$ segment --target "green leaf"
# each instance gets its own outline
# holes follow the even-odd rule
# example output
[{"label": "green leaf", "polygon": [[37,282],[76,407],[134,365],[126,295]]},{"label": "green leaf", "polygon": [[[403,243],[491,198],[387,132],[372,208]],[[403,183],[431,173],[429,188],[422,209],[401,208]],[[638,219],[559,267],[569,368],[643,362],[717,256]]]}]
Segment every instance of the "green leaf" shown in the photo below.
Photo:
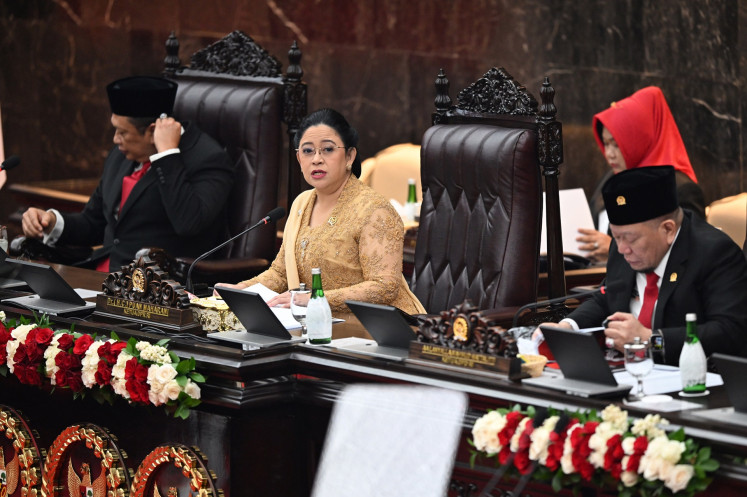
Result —
[{"label": "green leaf", "polygon": [[675,431],[670,433],[668,438],[671,440],[683,442],[685,439],[685,433],[683,428],[679,428],[679,429]]},{"label": "green leaf", "polygon": [[710,459],[711,455],[711,448],[709,447],[702,447],[698,453],[698,457],[697,460],[699,463],[707,460]]},{"label": "green leaf", "polygon": [[189,377],[193,382],[198,383],[203,383],[206,381],[205,377],[201,374],[197,372],[190,372]]},{"label": "green leaf", "polygon": [[475,465],[475,461],[478,455],[478,452],[476,451],[472,451],[471,455],[469,460],[470,468],[473,469]]},{"label": "green leaf", "polygon": [[187,385],[188,378],[187,377],[183,375],[180,375],[176,377],[175,380],[180,387],[183,388]]},{"label": "green leaf", "polygon": [[181,375],[184,375],[190,372],[189,361],[187,360],[182,360],[177,364],[175,370],[176,368],[177,373]]},{"label": "green leaf", "polygon": [[115,331],[111,331],[110,335],[111,339],[118,341],[120,341],[120,340],[116,332]]},{"label": "green leaf", "polygon": [[710,459],[699,463],[694,467],[704,470],[702,471],[712,472],[716,471],[719,467],[719,462],[714,459]]},{"label": "green leaf", "polygon": [[165,338],[160,340],[154,345],[165,347],[166,345],[170,340],[171,339]]},{"label": "green leaf", "polygon": [[179,405],[181,406],[178,406],[174,413],[174,417],[176,418],[187,419],[189,415],[189,409],[185,406],[183,405]]},{"label": "green leaf", "polygon": [[174,352],[170,351],[169,352],[169,357],[172,363],[177,363],[181,360],[180,359]]},{"label": "green leaf", "polygon": [[558,492],[560,492],[563,488],[563,484],[562,471],[560,470],[555,473],[551,483],[553,491]]}]

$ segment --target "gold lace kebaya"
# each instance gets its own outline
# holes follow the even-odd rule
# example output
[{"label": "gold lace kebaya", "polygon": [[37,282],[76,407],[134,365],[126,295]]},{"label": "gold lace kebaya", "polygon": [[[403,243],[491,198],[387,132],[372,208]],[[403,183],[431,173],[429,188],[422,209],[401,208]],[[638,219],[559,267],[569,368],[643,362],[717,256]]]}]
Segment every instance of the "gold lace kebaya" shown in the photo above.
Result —
[{"label": "gold lace kebaya", "polygon": [[[245,283],[249,285],[260,283],[277,292],[285,292],[288,288],[288,277],[286,266],[287,241],[293,237],[296,241],[294,251],[299,281],[311,287],[311,268],[320,267],[324,276],[324,291],[334,314],[349,312],[344,300],[356,300],[395,306],[409,313],[425,313],[421,304],[410,291],[402,275],[402,256],[404,233],[402,221],[387,199],[351,176],[344,188],[327,222],[312,228],[309,222],[316,196],[315,190],[302,193],[295,201],[290,211],[282,246],[270,269]],[[298,229],[294,238],[288,231]]]}]

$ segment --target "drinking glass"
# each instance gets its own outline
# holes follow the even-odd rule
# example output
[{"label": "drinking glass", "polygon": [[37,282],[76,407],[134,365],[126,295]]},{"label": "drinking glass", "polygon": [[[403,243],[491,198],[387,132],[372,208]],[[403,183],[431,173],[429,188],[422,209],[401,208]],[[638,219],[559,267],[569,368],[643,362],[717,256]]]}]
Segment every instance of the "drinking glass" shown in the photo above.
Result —
[{"label": "drinking glass", "polygon": [[653,368],[654,363],[648,341],[641,341],[640,337],[636,337],[632,343],[624,344],[624,354],[625,368],[637,381],[637,387],[635,392],[631,394],[631,398],[635,400],[641,400],[645,397],[643,389],[643,377],[650,373]]},{"label": "drinking glass", "polygon": [[0,248],[1,248],[6,252],[8,251],[8,247],[9,243],[7,230],[6,226],[2,225],[0,225]]},{"label": "drinking glass", "polygon": [[302,329],[302,336],[306,336],[307,334],[306,320],[307,306],[311,291],[303,287],[302,288],[291,290],[290,310],[293,316],[301,325]]}]

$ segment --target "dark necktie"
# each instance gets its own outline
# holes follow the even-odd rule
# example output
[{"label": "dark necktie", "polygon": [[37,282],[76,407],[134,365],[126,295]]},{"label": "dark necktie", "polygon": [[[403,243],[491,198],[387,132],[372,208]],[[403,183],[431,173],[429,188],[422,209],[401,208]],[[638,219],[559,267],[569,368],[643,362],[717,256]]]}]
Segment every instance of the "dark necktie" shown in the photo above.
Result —
[{"label": "dark necktie", "polygon": [[652,322],[652,316],[655,305],[658,298],[658,287],[657,283],[659,278],[660,277],[653,272],[648,272],[646,275],[647,282],[644,292],[643,303],[638,318],[639,322],[647,328],[651,328]]}]

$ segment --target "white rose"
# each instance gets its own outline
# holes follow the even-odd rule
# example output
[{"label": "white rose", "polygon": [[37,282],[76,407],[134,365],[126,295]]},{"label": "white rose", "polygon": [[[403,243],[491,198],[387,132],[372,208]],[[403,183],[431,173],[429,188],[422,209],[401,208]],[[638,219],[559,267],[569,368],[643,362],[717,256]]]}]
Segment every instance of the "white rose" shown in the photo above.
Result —
[{"label": "white rose", "polygon": [[691,465],[683,464],[676,464],[672,469],[665,480],[665,485],[674,493],[675,493],[686,488],[694,473],[694,469]]},{"label": "white rose", "polygon": [[176,400],[181,392],[182,390],[178,383],[174,379],[164,384],[162,391],[165,397],[171,400]]},{"label": "white rose", "polygon": [[653,457],[648,457],[644,456],[641,460],[639,466],[639,471],[646,480],[653,481],[659,479],[660,472],[663,465],[667,463],[663,460],[659,458]]},{"label": "white rose", "polygon": [[623,439],[622,444],[622,448],[625,454],[632,455],[634,452],[634,447],[636,438],[634,437],[627,437]]},{"label": "white rose", "polygon": [[498,433],[505,427],[506,421],[505,417],[497,411],[490,411],[477,420],[473,426],[472,431],[472,435],[475,447],[479,451],[487,452],[489,454],[495,454],[499,452],[501,448],[498,438]]},{"label": "white rose", "polygon": [[631,487],[635,485],[638,481],[638,477],[637,473],[629,471],[625,471],[621,473],[620,478],[623,484],[627,487]]},{"label": "white rose", "polygon": [[170,364],[158,366],[153,365],[149,370],[149,383],[151,378],[151,371],[153,371],[153,377],[159,382],[163,384],[167,383],[177,377],[177,370]]},{"label": "white rose", "polygon": [[538,461],[543,464],[545,463],[548,455],[548,448],[550,441],[550,435],[554,430],[559,418],[558,416],[552,416],[546,420],[541,426],[534,430],[530,436],[531,441],[529,451],[529,456],[530,460]]},{"label": "white rose", "polygon": [[190,380],[188,380],[187,384],[184,389],[185,393],[189,396],[194,399],[200,399],[201,393],[200,387],[195,383]]},{"label": "white rose", "polygon": [[669,440],[667,444],[663,446],[663,449],[661,453],[661,457],[668,462],[674,465],[679,461],[681,456],[685,449],[685,443],[677,441]]},{"label": "white rose", "polygon": [[36,324],[25,324],[27,325],[22,325],[15,328],[13,330],[11,333],[11,336],[20,342],[24,342],[25,341],[30,330],[36,328]]}]

